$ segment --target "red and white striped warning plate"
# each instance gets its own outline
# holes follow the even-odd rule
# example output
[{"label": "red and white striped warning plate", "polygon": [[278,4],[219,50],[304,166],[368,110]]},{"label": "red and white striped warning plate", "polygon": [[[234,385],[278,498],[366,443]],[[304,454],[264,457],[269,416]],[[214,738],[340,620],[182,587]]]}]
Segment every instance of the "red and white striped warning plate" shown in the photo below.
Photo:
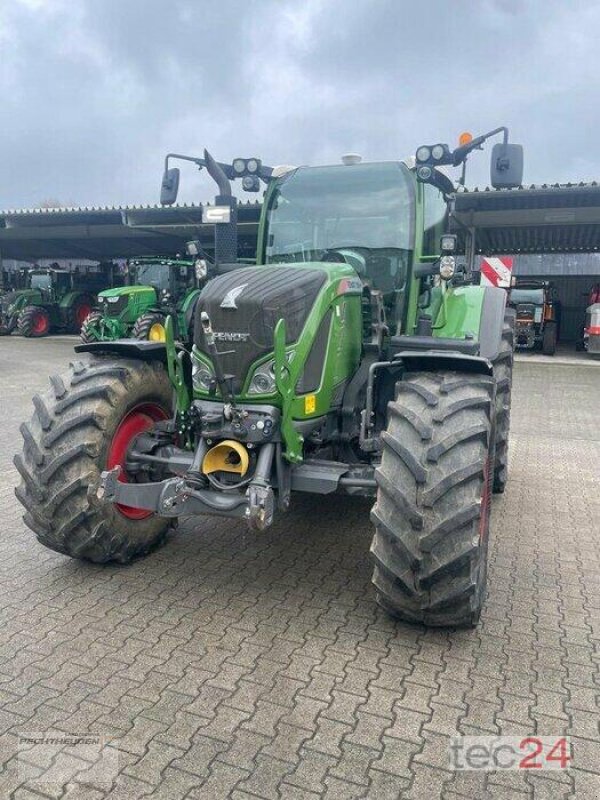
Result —
[{"label": "red and white striped warning plate", "polygon": [[513,265],[513,257],[509,256],[503,256],[501,257],[488,257],[482,258],[480,267],[481,273],[481,284],[504,288],[510,288]]}]

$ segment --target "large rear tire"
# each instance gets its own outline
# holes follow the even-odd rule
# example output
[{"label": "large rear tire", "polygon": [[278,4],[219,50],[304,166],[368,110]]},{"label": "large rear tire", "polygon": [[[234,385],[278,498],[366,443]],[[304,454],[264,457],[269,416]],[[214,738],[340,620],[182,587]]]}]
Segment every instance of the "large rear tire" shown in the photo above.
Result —
[{"label": "large rear tire", "polygon": [[514,333],[516,314],[514,310],[508,308],[505,313],[502,336],[499,354],[494,362],[494,375],[496,383],[495,463],[494,468],[493,493],[503,493],[508,479],[508,457],[513,366],[514,358]]},{"label": "large rear tire", "polygon": [[40,338],[49,334],[51,326],[50,316],[48,312],[45,308],[36,306],[26,306],[20,314],[17,323],[17,330],[20,335],[29,338]]},{"label": "large rear tire", "polygon": [[[35,395],[33,401],[35,409],[32,419],[20,426],[25,448],[13,461],[23,480],[15,493],[25,508],[24,520],[44,546],[72,557],[101,563],[111,561],[123,563],[148,552],[163,539],[170,522],[139,509],[91,503],[87,488],[97,480],[101,471],[124,463],[127,450],[137,435],[152,427],[155,421],[170,416],[172,389],[165,371],[160,364],[124,359],[97,358],[88,365],[79,362],[72,364],[69,374],[51,377],[51,389],[45,395]],[[129,480],[123,472],[122,480]]]},{"label": "large rear tire", "polygon": [[383,452],[381,465],[376,471],[377,499],[371,515],[376,528],[371,547],[371,555],[375,565],[373,577],[378,603],[394,616],[410,621],[435,626],[473,626],[479,620],[486,587],[488,537],[494,442],[494,378],[453,372],[411,374],[396,385],[396,399],[389,404],[387,430],[382,434]]},{"label": "large rear tire", "polygon": [[166,334],[165,327],[166,319],[164,315],[158,312],[147,312],[138,318],[134,325],[132,333],[132,338],[160,342],[166,341]]}]

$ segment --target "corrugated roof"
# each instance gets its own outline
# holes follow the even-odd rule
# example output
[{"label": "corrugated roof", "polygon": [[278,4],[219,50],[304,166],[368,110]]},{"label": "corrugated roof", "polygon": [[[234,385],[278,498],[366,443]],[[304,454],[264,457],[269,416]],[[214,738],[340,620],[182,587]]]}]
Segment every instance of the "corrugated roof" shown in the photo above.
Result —
[{"label": "corrugated roof", "polygon": [[[36,260],[42,258],[80,258],[98,260],[136,255],[174,253],[181,250],[187,240],[198,237],[209,250],[213,243],[213,225],[202,222],[202,204],[182,204],[169,207],[146,205],[129,206],[7,210],[0,213],[0,255],[4,258],[27,260]],[[250,201],[238,203],[239,234],[242,255],[254,253],[261,203]]]},{"label": "corrugated roof", "polygon": [[536,185],[514,189],[476,189],[457,193],[452,216],[452,225],[459,234],[464,234],[465,228],[476,228],[476,251],[482,254],[527,253],[591,252],[600,250],[600,185],[594,182],[585,184],[572,184]]}]

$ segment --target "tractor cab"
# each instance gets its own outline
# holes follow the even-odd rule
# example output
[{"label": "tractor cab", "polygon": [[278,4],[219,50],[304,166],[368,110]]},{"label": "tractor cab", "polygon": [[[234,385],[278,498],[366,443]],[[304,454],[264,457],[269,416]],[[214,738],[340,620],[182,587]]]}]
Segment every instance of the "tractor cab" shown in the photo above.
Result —
[{"label": "tractor cab", "polygon": [[409,270],[415,246],[415,223],[416,185],[409,169],[402,162],[383,162],[295,169],[274,183],[265,200],[264,233],[259,243],[258,262],[267,265],[277,264],[334,263],[346,264],[354,270],[364,287],[377,292],[382,296],[386,310],[400,320],[404,310]]},{"label": "tractor cab", "polygon": [[37,290],[44,302],[50,302],[59,299],[71,289],[72,285],[72,275],[69,271],[52,268],[46,269],[35,269],[30,271],[29,276],[29,285],[32,290]]},{"label": "tractor cab", "polygon": [[129,261],[129,268],[131,284],[138,286],[151,286],[155,291],[158,298],[165,295],[176,296],[183,290],[193,287],[195,283],[195,274],[194,261],[177,257],[141,257]]}]

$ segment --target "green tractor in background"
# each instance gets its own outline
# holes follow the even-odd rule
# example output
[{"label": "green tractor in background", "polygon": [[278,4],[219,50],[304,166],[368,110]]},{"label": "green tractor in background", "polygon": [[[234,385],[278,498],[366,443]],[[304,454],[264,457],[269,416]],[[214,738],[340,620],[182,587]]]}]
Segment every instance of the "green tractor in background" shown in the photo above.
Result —
[{"label": "green tractor in background", "polygon": [[128,261],[129,285],[104,291],[98,295],[97,308],[88,315],[81,327],[81,340],[85,343],[129,338],[165,342],[165,320],[172,315],[176,339],[191,343],[194,307],[200,293],[199,284],[207,275],[207,265],[204,259],[188,259],[164,257],[141,257]]},{"label": "green tractor in background", "polygon": [[[220,187],[216,201],[222,219],[215,226],[215,253],[220,266],[236,260],[236,200],[232,197],[230,180],[242,178],[245,190],[258,190],[262,181],[268,185],[260,223],[256,266],[224,270],[203,288],[195,310],[194,344],[190,349],[174,343],[172,319],[166,320],[166,342],[101,342],[76,346],[91,361],[74,363],[69,373],[51,380],[51,391],[35,398],[32,420],[23,426],[24,450],[14,461],[22,477],[17,496],[26,509],[24,520],[45,546],[80,559],[126,562],[153,549],[180,516],[215,515],[243,521],[254,531],[262,531],[271,525],[277,513],[286,513],[296,492],[309,492],[319,497],[341,493],[373,498],[371,551],[377,600],[392,616],[436,626],[475,625],[483,608],[492,491],[503,492],[506,480],[515,314],[506,311],[506,291],[472,284],[471,276],[456,266],[456,237],[445,234],[455,187],[439,165],[460,165],[486,138],[504,130],[504,142],[492,150],[492,184],[499,188],[520,185],[522,175],[522,148],[509,143],[505,128],[468,140],[452,151],[446,144],[419,147],[414,165],[405,162],[361,163],[357,156],[343,158],[343,166],[269,169],[256,158],[218,163],[205,151],[204,158],[183,157],[207,170]],[[169,167],[168,155],[161,196],[163,204],[175,202],[180,171]]]},{"label": "green tractor in background", "polygon": [[97,270],[71,271],[52,266],[48,268],[33,268],[24,271],[24,288],[15,289],[4,294],[0,300],[0,334],[7,335],[15,331],[26,337],[40,338],[54,332],[78,333],[83,322],[93,308],[95,293],[110,283],[109,271],[105,266]]}]

